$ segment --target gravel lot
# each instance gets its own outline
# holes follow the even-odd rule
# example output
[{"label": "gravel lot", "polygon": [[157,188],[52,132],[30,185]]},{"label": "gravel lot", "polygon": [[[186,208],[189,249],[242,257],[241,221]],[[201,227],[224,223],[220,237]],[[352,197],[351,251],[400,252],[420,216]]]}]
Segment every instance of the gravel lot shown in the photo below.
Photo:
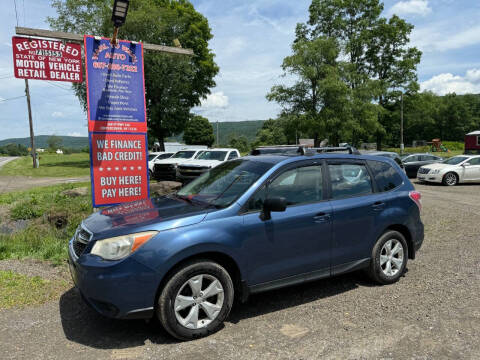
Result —
[{"label": "gravel lot", "polygon": [[154,324],[141,321],[116,321],[103,318],[85,306],[74,288],[67,292],[57,301],[21,310],[0,310],[0,349],[2,359],[197,359],[357,359],[480,359],[480,185],[463,185],[452,188],[440,186],[415,184],[423,195],[424,208],[422,217],[426,226],[426,240],[416,260],[409,263],[407,273],[397,284],[381,287],[372,285],[360,272],[254,296],[247,303],[234,308],[223,330],[207,338],[185,343],[177,343]]}]

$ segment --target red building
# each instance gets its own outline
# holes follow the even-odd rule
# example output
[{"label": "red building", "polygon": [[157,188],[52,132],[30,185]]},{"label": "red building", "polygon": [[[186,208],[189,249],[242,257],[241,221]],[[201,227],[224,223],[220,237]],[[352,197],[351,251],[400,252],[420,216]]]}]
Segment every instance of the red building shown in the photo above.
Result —
[{"label": "red building", "polygon": [[473,131],[475,132],[468,133],[465,137],[465,154],[480,154],[480,131]]}]

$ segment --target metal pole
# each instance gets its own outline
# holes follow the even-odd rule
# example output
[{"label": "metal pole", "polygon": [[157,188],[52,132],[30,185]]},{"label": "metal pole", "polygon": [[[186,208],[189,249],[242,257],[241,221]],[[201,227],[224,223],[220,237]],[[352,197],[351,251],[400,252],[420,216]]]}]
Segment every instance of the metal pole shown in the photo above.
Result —
[{"label": "metal pole", "polygon": [[33,122],[32,118],[31,105],[30,99],[29,86],[28,79],[25,79],[25,91],[27,100],[28,114],[29,118],[30,136],[31,149],[32,153],[33,164],[33,168],[36,168],[37,161],[36,160],[36,153],[34,137]]},{"label": "metal pole", "polygon": [[217,129],[217,134],[216,139],[217,137],[216,141],[217,139],[216,144],[217,142],[217,148],[219,145],[219,123],[217,118],[217,125],[216,123],[217,127],[216,125]]},{"label": "metal pole", "polygon": [[403,154],[404,150],[404,126],[403,107],[403,91],[401,94],[401,115],[400,134],[400,153]]}]

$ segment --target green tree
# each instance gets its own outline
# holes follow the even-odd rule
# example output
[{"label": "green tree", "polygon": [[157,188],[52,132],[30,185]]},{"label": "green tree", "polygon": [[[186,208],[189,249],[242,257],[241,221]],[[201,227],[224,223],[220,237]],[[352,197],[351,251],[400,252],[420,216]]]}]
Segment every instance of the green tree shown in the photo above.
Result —
[{"label": "green tree", "polygon": [[61,137],[55,135],[51,135],[47,140],[47,143],[48,147],[51,151],[55,151],[60,148],[62,147],[63,141]]},{"label": "green tree", "polygon": [[[162,45],[172,46],[177,38],[183,47],[193,49],[195,57],[148,52],[144,54],[146,96],[149,134],[159,141],[163,150],[165,138],[182,132],[189,119],[191,108],[200,104],[200,100],[210,93],[210,88],[215,86],[214,78],[219,69],[214,60],[214,54],[208,47],[208,41],[213,37],[207,19],[195,10],[192,4],[186,0],[131,0],[126,24],[121,29],[122,37],[135,41],[142,41]],[[111,16],[111,3],[103,0],[53,0],[52,4],[57,12],[57,17],[47,19],[54,30],[107,36],[111,36],[112,31]],[[74,85],[76,93],[84,107],[86,107],[86,90],[84,84]]]},{"label": "green tree", "polygon": [[212,125],[207,119],[203,117],[198,115],[193,115],[186,125],[183,137],[184,140],[187,145],[205,145],[209,147],[213,145],[215,139]]},{"label": "green tree", "polygon": [[[380,16],[384,5],[378,0],[313,0],[309,9],[310,15],[308,24],[298,24],[297,29],[297,38],[312,39],[324,37],[333,37],[338,42],[343,63],[342,77],[345,82],[352,90],[349,97],[350,101],[351,117],[346,128],[348,135],[354,143],[361,138],[367,140],[370,134],[375,133],[380,147],[381,141],[386,133],[385,123],[388,119],[387,108],[387,102],[398,97],[400,91],[412,93],[418,91],[416,68],[420,60],[421,52],[413,47],[408,47],[409,39],[413,26],[394,15],[389,20]],[[375,102],[381,105],[376,107]]]},{"label": "green tree", "polygon": [[10,156],[25,156],[29,154],[27,147],[21,144],[16,144],[10,143],[4,146],[0,146],[0,154],[4,154]]},{"label": "green tree", "polygon": [[242,153],[246,153],[250,150],[250,146],[249,145],[248,140],[244,135],[238,136],[234,134],[232,134],[231,136],[230,134],[228,146],[232,148],[236,148],[238,150]]},{"label": "green tree", "polygon": [[334,142],[338,142],[343,125],[349,116],[349,105],[348,101],[349,89],[341,78],[340,65],[337,61],[340,50],[337,42],[333,38],[320,37],[313,40],[301,38],[294,42],[292,46],[293,54],[285,58],[282,65],[285,75],[294,76],[297,80],[292,86],[280,85],[275,85],[267,96],[268,100],[278,102],[282,107],[282,117],[288,117],[297,121],[298,126],[302,133],[307,134],[315,139],[317,143],[326,136],[331,136]]}]

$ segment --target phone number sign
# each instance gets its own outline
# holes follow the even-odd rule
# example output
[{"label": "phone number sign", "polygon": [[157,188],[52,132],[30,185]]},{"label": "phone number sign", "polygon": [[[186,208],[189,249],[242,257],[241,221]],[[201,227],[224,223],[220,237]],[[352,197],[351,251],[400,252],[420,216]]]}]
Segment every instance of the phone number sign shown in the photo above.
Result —
[{"label": "phone number sign", "polygon": [[84,39],[86,70],[88,113],[89,131],[118,132],[147,132],[145,93],[143,61],[143,44],[120,40],[113,46],[108,38],[96,38],[85,34]]},{"label": "phone number sign", "polygon": [[14,36],[12,40],[14,71],[15,78],[56,81],[79,82],[83,81],[82,75],[81,58],[81,45],[50,40],[20,37]]},{"label": "phone number sign", "polygon": [[124,203],[148,198],[149,194],[148,177],[147,139],[146,134],[132,134],[98,133],[93,132],[89,134],[90,139],[91,157],[91,169],[93,204],[96,207]]}]

